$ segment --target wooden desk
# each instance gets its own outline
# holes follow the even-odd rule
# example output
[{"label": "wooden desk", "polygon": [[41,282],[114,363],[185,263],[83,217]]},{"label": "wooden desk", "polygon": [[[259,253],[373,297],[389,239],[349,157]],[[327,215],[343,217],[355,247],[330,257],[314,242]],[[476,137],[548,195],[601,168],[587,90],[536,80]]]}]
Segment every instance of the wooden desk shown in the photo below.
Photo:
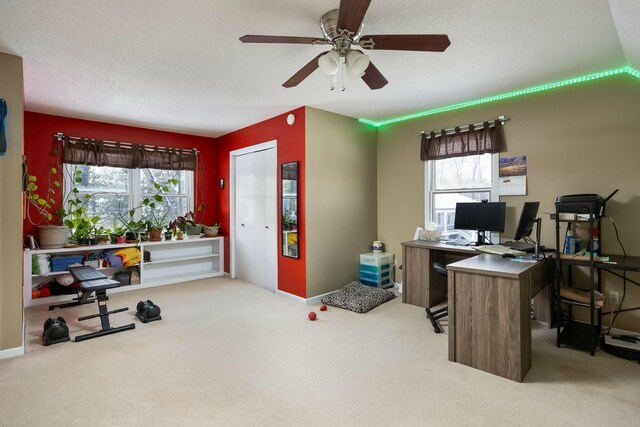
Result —
[{"label": "wooden desk", "polygon": [[[426,308],[430,308],[444,301],[447,296],[447,279],[435,273],[432,267],[433,262],[439,262],[446,265],[472,257],[481,254],[472,247],[448,245],[438,242],[433,242],[421,240],[402,242],[403,252],[403,281],[402,302]],[[534,297],[534,319],[550,323],[551,315],[551,306],[549,292],[549,288],[545,287]]]},{"label": "wooden desk", "polygon": [[403,252],[403,287],[402,294],[403,302],[425,308],[432,307],[445,300],[447,296],[447,282],[445,278],[437,275],[431,266],[435,262],[439,262],[445,265],[478,255],[478,252],[471,247],[463,246],[446,245],[438,242],[432,242],[421,240],[402,242]]},{"label": "wooden desk", "polygon": [[546,262],[542,261],[534,264],[514,262],[496,255],[483,254],[448,265],[448,314],[449,360],[463,364],[516,381],[522,381],[531,366],[532,353],[531,348],[531,299],[541,291],[548,283],[548,272]]}]

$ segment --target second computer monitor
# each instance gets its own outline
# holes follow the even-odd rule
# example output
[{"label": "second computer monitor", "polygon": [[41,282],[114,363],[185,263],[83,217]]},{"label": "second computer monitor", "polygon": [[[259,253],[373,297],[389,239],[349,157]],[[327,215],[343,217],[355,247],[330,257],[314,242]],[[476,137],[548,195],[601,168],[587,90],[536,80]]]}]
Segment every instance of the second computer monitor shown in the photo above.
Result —
[{"label": "second computer monitor", "polygon": [[522,239],[531,235],[533,227],[537,220],[537,215],[540,203],[541,202],[525,202],[518,224],[515,235],[513,240],[518,241]]},{"label": "second computer monitor", "polygon": [[506,202],[486,202],[484,203],[457,203],[455,215],[454,228],[461,230],[471,230],[478,231],[478,236],[477,245],[481,245],[486,244],[485,239],[485,232],[490,231],[503,232],[505,227]]}]

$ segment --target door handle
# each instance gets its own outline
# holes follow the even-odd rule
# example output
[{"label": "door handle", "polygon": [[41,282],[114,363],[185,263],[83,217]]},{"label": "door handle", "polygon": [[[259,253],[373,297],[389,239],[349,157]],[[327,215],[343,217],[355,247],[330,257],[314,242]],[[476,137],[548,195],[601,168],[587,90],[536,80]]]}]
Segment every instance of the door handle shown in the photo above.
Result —
[{"label": "door handle", "polygon": [[246,225],[242,224],[240,225],[243,227]]},{"label": "door handle", "polygon": [[269,229],[269,227],[267,226],[264,227],[267,229]]}]

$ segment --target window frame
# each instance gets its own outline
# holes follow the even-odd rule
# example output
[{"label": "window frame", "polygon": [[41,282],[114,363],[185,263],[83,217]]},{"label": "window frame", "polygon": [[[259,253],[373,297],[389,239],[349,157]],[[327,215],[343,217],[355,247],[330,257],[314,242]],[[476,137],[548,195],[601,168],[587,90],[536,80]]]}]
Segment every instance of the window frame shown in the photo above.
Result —
[{"label": "window frame", "polygon": [[[453,188],[442,190],[435,190],[435,172],[436,168],[434,162],[447,159],[428,160],[424,161],[424,221],[425,225],[435,221],[435,212],[433,211],[435,194],[462,193],[490,192],[490,202],[499,202],[499,178],[498,174],[499,164],[499,153],[491,153],[491,187],[465,188]],[[499,232],[490,232],[490,240],[495,243],[499,242]]]},{"label": "window frame", "polygon": [[[124,168],[119,168],[127,171],[129,193],[117,192],[87,192],[79,191],[78,196],[83,198],[85,194],[107,194],[124,196],[128,194],[131,204],[128,210],[141,205],[143,200],[148,194],[141,194],[141,168],[132,169]],[[179,195],[167,194],[162,197],[184,197],[186,194],[188,211],[194,211],[195,194],[194,181],[195,175],[194,171],[186,170],[180,170],[186,174],[185,178],[186,182],[185,185],[187,193]],[[73,172],[75,167],[84,165],[78,165],[67,163],[63,163],[63,200],[67,200],[73,187]],[[138,209],[134,214],[134,220],[138,222],[141,218],[142,211]],[[100,166],[87,165],[91,167],[102,167]]]}]

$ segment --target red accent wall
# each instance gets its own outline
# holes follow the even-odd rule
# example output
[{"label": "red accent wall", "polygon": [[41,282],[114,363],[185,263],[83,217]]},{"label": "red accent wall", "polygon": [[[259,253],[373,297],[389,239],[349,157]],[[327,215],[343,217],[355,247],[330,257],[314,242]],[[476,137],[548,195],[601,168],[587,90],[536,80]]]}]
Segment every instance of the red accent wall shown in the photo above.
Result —
[{"label": "red accent wall", "polygon": [[[217,183],[215,179],[217,175],[215,157],[215,138],[210,138],[108,123],[70,118],[58,116],[25,111],[24,116],[24,151],[27,161],[29,173],[37,177],[39,186],[46,186],[53,135],[61,132],[66,135],[116,141],[181,148],[197,148],[200,152],[200,161],[204,162],[204,170],[201,176],[195,173],[195,181],[196,199],[193,205],[198,206],[200,202],[197,192],[199,183],[202,194],[202,200],[209,205],[203,216],[203,222],[208,225],[219,219],[214,215],[217,209],[216,200],[217,195],[212,191]],[[23,234],[36,234],[36,228],[25,218],[23,225]],[[40,220],[39,215],[32,210],[35,220]]]},{"label": "red accent wall", "polygon": [[[225,188],[221,190],[217,185],[215,192],[217,202],[216,207],[216,217],[222,221],[222,234],[228,237],[230,224],[229,157],[231,151],[273,140],[277,140],[278,181],[280,184],[280,165],[286,162],[299,161],[299,204],[298,227],[301,232],[299,237],[300,259],[295,259],[281,256],[282,237],[280,232],[278,239],[278,289],[306,299],[306,262],[305,243],[306,239],[305,224],[305,110],[303,106],[290,112],[296,116],[296,123],[291,126],[286,124],[286,118],[289,113],[283,114],[223,136],[215,140],[217,149],[215,169],[218,173],[216,183],[223,177],[225,181]],[[229,256],[225,256],[225,270],[230,271]],[[225,238],[225,253],[230,255],[229,246],[229,240]],[[278,202],[278,225],[281,215],[281,204]],[[278,200],[281,198],[281,188],[278,183]]]}]

